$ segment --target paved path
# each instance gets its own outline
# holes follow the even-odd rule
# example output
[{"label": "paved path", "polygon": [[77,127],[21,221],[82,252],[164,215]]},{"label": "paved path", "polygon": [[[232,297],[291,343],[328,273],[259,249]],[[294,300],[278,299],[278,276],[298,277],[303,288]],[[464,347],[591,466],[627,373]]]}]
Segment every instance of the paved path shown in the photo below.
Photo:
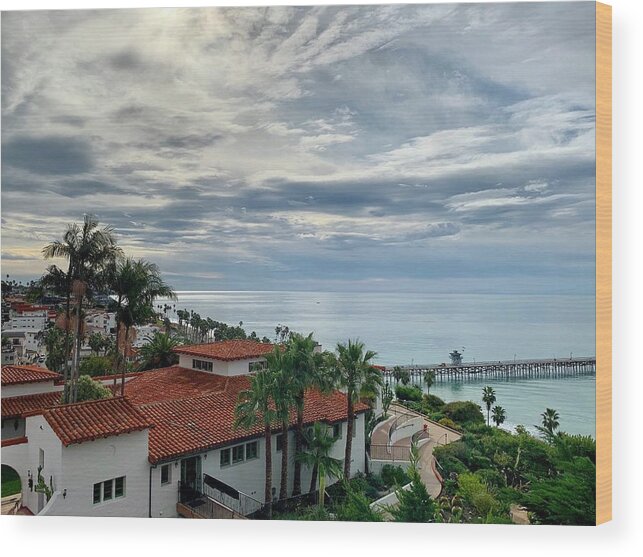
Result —
[{"label": "paved path", "polygon": [[[386,444],[388,440],[388,432],[393,422],[399,414],[403,413],[424,418],[424,424],[430,438],[421,440],[419,446],[419,461],[418,466],[421,478],[430,496],[435,499],[439,497],[442,489],[441,479],[435,474],[437,469],[433,455],[434,448],[439,445],[444,445],[459,440],[462,435],[453,430],[428,419],[423,415],[396,404],[392,404],[390,410],[395,414],[379,424],[373,433],[372,438],[372,444]],[[397,498],[393,492],[381,503],[387,505],[397,505]],[[412,437],[407,437],[396,442],[394,446],[407,447],[411,445]]]}]

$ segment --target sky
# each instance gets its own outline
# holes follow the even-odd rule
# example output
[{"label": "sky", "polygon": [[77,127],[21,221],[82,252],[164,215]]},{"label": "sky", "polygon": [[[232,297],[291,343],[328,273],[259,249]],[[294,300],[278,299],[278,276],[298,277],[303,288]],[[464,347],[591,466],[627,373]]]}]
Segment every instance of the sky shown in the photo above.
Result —
[{"label": "sky", "polygon": [[2,13],[2,274],[22,281],[40,276],[48,263],[39,255],[44,244],[60,237],[69,222],[80,222],[86,212],[113,227],[126,254],[158,263],[167,281],[178,290],[298,290],[592,295],[595,283],[595,135],[594,2],[564,3],[466,4],[8,12]]}]

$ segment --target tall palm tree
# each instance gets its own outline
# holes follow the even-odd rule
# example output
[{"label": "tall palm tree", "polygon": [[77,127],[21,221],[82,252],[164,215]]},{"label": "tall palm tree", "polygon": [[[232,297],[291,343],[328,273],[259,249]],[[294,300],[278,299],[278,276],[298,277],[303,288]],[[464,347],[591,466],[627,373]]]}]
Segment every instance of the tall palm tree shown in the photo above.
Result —
[{"label": "tall palm tree", "polygon": [[181,344],[179,340],[165,333],[156,332],[152,337],[146,337],[146,344],[142,346],[140,350],[141,359],[140,370],[168,367],[178,363],[178,356],[173,350]]},{"label": "tall palm tree", "polygon": [[435,383],[436,375],[435,370],[429,370],[424,373],[424,381],[426,385],[427,389],[427,394],[431,393],[430,392],[430,389],[433,385]]},{"label": "tall palm tree", "polygon": [[333,436],[329,427],[319,422],[315,422],[311,431],[304,434],[306,450],[296,454],[296,460],[300,463],[312,468],[310,487],[309,491],[312,493],[318,488],[318,503],[320,507],[324,507],[324,498],[326,477],[336,478],[341,476],[342,472],[342,460],[330,457],[330,452],[336,440]]},{"label": "tall palm tree", "polygon": [[271,424],[276,418],[274,406],[273,394],[275,390],[276,376],[267,369],[259,371],[252,376],[249,389],[241,392],[235,410],[234,428],[250,429],[259,423],[263,424],[265,449],[265,489],[264,498],[268,518],[272,517],[272,456],[271,441],[272,431]]},{"label": "tall palm tree", "polygon": [[338,384],[341,388],[345,389],[347,398],[347,428],[344,467],[344,477],[348,480],[350,476],[353,430],[355,416],[354,406],[363,392],[377,393],[382,384],[382,378],[378,369],[373,366],[372,361],[377,353],[365,349],[365,344],[357,340],[349,340],[346,344],[338,343],[336,349],[333,365]]},{"label": "tall palm tree", "polygon": [[483,389],[483,394],[482,399],[486,406],[487,410],[487,425],[490,426],[490,413],[492,406],[496,401],[496,396],[495,392],[493,388],[489,386],[485,386]]},{"label": "tall palm tree", "polygon": [[548,408],[541,414],[542,420],[542,427],[538,426],[538,428],[545,436],[550,441],[554,439],[556,431],[560,425],[559,421],[560,417],[558,413],[555,409]]},{"label": "tall palm tree", "polygon": [[266,356],[267,370],[274,378],[274,391],[272,395],[275,406],[275,412],[281,427],[281,479],[279,500],[284,501],[288,496],[288,477],[289,445],[288,434],[291,410],[294,406],[294,386],[291,355],[287,352],[282,351],[280,347],[275,346],[272,352]]},{"label": "tall palm tree", "polygon": [[505,421],[506,417],[506,413],[505,409],[498,405],[493,408],[492,414],[492,418],[496,426],[499,427]]},{"label": "tall palm tree", "polygon": [[44,247],[42,251],[43,255],[46,259],[60,257],[68,260],[68,270],[66,274],[68,282],[65,316],[67,325],[70,321],[70,309],[72,290],[75,290],[77,305],[77,318],[75,335],[76,339],[75,354],[71,372],[66,373],[71,381],[71,395],[66,388],[64,396],[66,401],[75,401],[78,372],[79,356],[82,340],[82,323],[80,319],[80,312],[88,288],[100,284],[101,273],[116,259],[122,256],[122,250],[117,246],[112,227],[107,226],[100,229],[98,220],[93,215],[85,215],[82,227],[75,223],[68,225],[61,241],[54,241]]},{"label": "tall palm tree", "polygon": [[117,295],[117,332],[117,343],[123,326],[125,328],[124,337],[123,353],[120,357],[121,379],[121,395],[124,395],[125,379],[125,363],[130,330],[134,326],[147,321],[154,315],[154,303],[157,298],[164,298],[177,299],[173,289],[163,281],[158,266],[143,259],[136,260],[128,258],[110,267],[108,274],[108,280],[112,290]]},{"label": "tall palm tree", "polygon": [[[330,390],[332,383],[328,381],[328,376],[324,375],[324,355],[316,351],[317,342],[313,339],[313,332],[306,336],[296,333],[292,333],[288,342],[286,350],[291,359],[292,381],[293,394],[296,411],[295,449],[296,455],[302,452],[304,437],[304,429],[305,391],[310,388],[318,388],[322,390]],[[301,494],[301,462],[296,458],[294,467],[293,496]]]}]

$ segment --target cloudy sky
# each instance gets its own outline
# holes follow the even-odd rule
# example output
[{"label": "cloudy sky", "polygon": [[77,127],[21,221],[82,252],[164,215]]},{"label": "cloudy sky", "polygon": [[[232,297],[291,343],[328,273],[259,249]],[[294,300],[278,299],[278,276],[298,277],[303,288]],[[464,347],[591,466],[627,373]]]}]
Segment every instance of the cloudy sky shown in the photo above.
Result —
[{"label": "cloudy sky", "polygon": [[114,227],[125,252],[157,262],[174,288],[210,290],[390,290],[447,292],[592,293],[594,286],[594,3],[529,4],[135,10],[3,13],[2,23],[2,274],[31,279],[44,271],[40,248],[89,211]]}]

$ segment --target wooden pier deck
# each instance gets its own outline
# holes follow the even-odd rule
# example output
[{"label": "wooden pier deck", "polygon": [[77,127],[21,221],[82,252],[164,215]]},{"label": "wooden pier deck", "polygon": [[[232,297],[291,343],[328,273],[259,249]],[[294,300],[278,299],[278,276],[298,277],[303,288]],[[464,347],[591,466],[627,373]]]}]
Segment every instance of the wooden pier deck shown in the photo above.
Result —
[{"label": "wooden pier deck", "polygon": [[443,363],[437,364],[420,364],[393,366],[386,366],[382,372],[386,375],[392,375],[395,367],[409,371],[412,377],[421,376],[428,371],[434,371],[437,379],[444,377],[478,375],[508,375],[523,376],[549,374],[560,374],[591,373],[596,371],[596,357],[585,357],[541,359],[496,361],[466,362],[456,365]]}]

